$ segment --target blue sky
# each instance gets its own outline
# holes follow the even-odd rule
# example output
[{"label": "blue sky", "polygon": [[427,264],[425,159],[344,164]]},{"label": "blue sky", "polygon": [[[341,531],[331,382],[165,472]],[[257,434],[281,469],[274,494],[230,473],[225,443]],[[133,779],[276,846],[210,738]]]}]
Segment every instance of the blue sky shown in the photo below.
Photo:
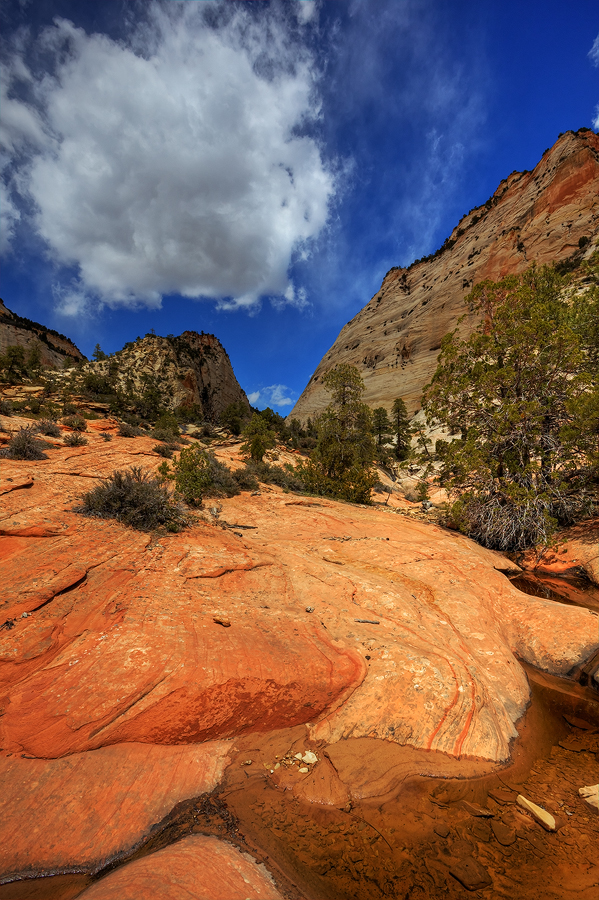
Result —
[{"label": "blue sky", "polygon": [[97,341],[107,353],[153,328],[161,335],[191,329],[215,333],[228,351],[238,380],[256,405],[287,413],[342,327],[377,291],[387,270],[436,250],[465,211],[484,202],[511,170],[532,169],[560,132],[585,126],[599,129],[599,3],[583,0],[572,6],[556,0],[252,0],[245,2],[123,2],[116,0],[4,0],[0,10],[2,276],[0,294],[11,310],[67,333],[89,357]]}]

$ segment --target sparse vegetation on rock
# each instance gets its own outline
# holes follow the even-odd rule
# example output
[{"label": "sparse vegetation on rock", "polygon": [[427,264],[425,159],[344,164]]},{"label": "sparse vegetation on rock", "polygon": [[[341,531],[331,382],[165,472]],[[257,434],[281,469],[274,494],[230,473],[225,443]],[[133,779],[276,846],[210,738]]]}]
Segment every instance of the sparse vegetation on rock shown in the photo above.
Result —
[{"label": "sparse vegetation on rock", "polygon": [[442,466],[439,481],[450,491],[453,502],[449,514],[458,527],[484,545],[501,550],[513,550],[547,542],[558,525],[570,524],[592,512],[596,501],[599,460],[599,372],[593,358],[595,339],[589,325],[599,310],[598,294],[568,296],[564,279],[551,267],[533,267],[522,275],[477,285],[466,299],[482,322],[470,338],[461,341],[454,331],[444,339],[437,371],[423,398],[429,422],[443,423],[462,437],[439,446]]},{"label": "sparse vegetation on rock", "polygon": [[169,531],[177,531],[186,525],[185,517],[177,504],[173,502],[168,490],[162,481],[138,467],[133,467],[127,470],[116,471],[94,488],[82,497],[83,505],[79,511],[86,515],[102,518],[113,518],[128,526],[145,531],[163,528]]},{"label": "sparse vegetation on rock", "polygon": [[136,426],[131,425],[125,422],[120,422],[118,430],[118,434],[123,437],[132,438],[140,436],[144,434],[143,430]]},{"label": "sparse vegetation on rock", "polygon": [[63,424],[71,428],[75,431],[81,432],[86,431],[88,426],[86,420],[82,416],[78,415],[71,415],[63,418]]},{"label": "sparse vegetation on rock", "polygon": [[83,446],[88,444],[88,440],[80,432],[76,431],[74,432],[65,434],[63,441],[65,446],[74,447],[78,447]]},{"label": "sparse vegetation on rock", "polygon": [[47,419],[41,419],[36,426],[36,431],[41,434],[52,437],[60,437],[62,433],[60,428],[55,421]]},{"label": "sparse vegetation on rock", "polygon": [[37,429],[33,426],[22,428],[12,436],[5,450],[0,452],[5,458],[21,460],[37,460],[48,459],[47,454],[43,452],[43,448],[48,445],[37,437]]}]

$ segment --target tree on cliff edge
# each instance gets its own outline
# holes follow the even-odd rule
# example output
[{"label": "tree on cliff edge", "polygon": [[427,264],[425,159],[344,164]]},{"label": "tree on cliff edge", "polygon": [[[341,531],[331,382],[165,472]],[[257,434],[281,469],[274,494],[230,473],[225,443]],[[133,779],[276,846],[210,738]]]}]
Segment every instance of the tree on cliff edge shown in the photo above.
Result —
[{"label": "tree on cliff edge", "polygon": [[550,267],[533,267],[524,274],[478,284],[465,299],[482,320],[477,330],[465,341],[458,338],[455,331],[444,338],[437,371],[423,398],[429,424],[443,423],[462,438],[442,444],[440,481],[449,491],[453,501],[450,514],[457,527],[483,544],[499,550],[520,549],[546,541],[559,524],[568,524],[592,512],[596,491],[599,421],[599,377],[581,322],[588,321],[588,299],[564,296],[564,280]]},{"label": "tree on cliff edge", "polygon": [[324,376],[323,385],[332,394],[332,400],[317,421],[318,439],[309,461],[301,467],[300,476],[308,492],[326,495],[358,503],[369,503],[371,490],[377,479],[371,468],[375,457],[376,447],[372,432],[372,414],[369,408],[362,400],[364,383],[356,368],[347,364],[339,364]]}]

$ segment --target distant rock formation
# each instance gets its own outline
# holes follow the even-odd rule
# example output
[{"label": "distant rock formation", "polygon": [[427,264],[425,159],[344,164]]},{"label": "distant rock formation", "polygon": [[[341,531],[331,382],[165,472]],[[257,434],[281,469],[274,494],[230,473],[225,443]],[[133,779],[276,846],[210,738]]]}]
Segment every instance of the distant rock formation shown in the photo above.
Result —
[{"label": "distant rock formation", "polygon": [[186,331],[179,336],[163,337],[151,334],[125,345],[123,349],[103,361],[89,362],[82,369],[83,375],[92,372],[100,375],[113,376],[117,388],[126,393],[142,394],[151,383],[160,391],[162,404],[169,409],[199,407],[205,420],[215,421],[228,405],[234,402],[240,402],[249,410],[249,400],[237,381],[228,354],[215,335]]},{"label": "distant rock formation", "polygon": [[28,350],[37,343],[40,348],[42,366],[62,369],[65,359],[74,362],[87,359],[71,340],[58,332],[38,323],[17,315],[7,308],[2,300],[0,300],[0,354],[3,354],[8,346],[20,346]]},{"label": "distant rock formation", "polygon": [[[540,264],[562,261],[580,252],[591,251],[599,233],[599,136],[587,128],[561,135],[532,172],[514,172],[502,182],[489,200],[464,216],[440,249],[434,254],[412,263],[408,268],[394,267],[388,272],[378,293],[342,330],[329,352],[325,355],[288,418],[304,420],[320,412],[330,399],[322,386],[322,376],[337,363],[348,363],[359,368],[366,386],[365,401],[372,407],[390,407],[396,397],[403,397],[411,414],[419,407],[422,390],[435,372],[441,340],[456,324],[465,311],[463,299],[476,283],[524,271],[535,261]],[[460,325],[464,336],[474,329],[477,319],[471,318]]]}]

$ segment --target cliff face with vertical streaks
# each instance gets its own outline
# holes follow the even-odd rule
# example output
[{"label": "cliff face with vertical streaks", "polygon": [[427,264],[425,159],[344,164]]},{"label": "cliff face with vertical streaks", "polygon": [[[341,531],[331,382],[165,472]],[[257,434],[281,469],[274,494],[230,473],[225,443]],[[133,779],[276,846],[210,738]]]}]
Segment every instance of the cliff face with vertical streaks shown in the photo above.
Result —
[{"label": "cliff face with vertical streaks", "polygon": [[[371,407],[390,406],[397,396],[403,397],[411,413],[418,408],[422,391],[435,371],[441,340],[465,312],[463,298],[477,282],[524,271],[534,261],[540,264],[563,260],[579,252],[579,240],[588,239],[585,247],[590,253],[599,235],[599,135],[589,130],[564,133],[550,150],[546,151],[533,172],[514,172],[503,181],[488,202],[465,215],[438,252],[405,268],[391,268],[374,298],[341,330],[338,338],[320,363],[290,415],[304,421],[320,412],[330,399],[321,384],[323,374],[338,363],[348,363],[359,368],[366,386],[365,400]],[[464,336],[475,328],[476,318],[469,318],[460,325]]]}]

